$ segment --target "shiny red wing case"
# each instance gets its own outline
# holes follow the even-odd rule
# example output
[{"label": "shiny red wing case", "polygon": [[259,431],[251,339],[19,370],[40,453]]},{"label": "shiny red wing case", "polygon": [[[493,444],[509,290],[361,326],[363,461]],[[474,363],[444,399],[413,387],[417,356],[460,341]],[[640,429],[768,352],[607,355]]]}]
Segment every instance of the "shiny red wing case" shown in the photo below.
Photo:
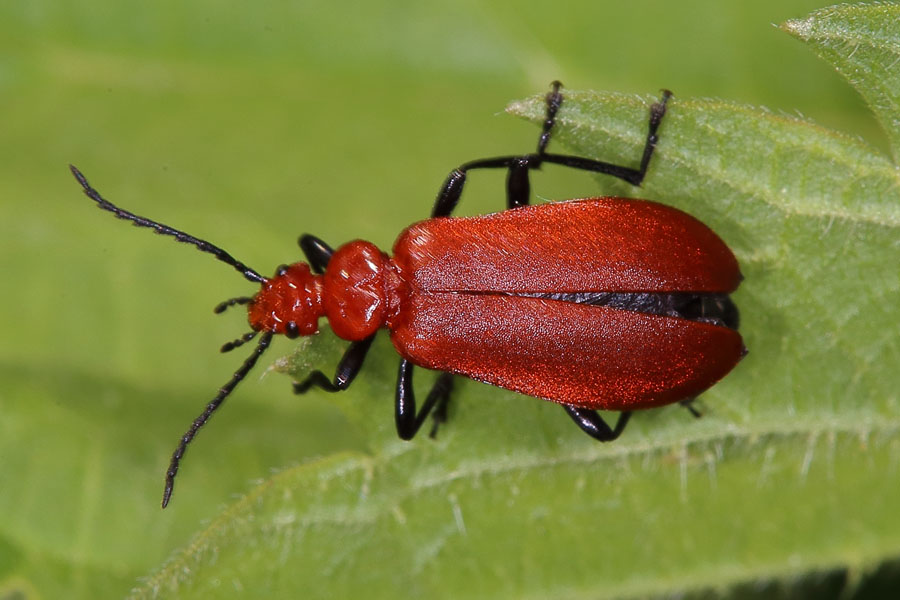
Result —
[{"label": "shiny red wing case", "polygon": [[676,209],[648,201],[616,198],[602,198],[529,206],[480,217],[429,219],[405,229],[394,246],[394,259],[407,283],[398,315],[392,325],[392,341],[400,354],[417,365],[462,375],[521,393],[579,407],[615,410],[647,408],[693,397],[714,384],[737,364],[744,350],[740,334],[725,327],[678,318],[514,294],[598,292],[703,292],[727,294],[737,288],[741,278],[736,259],[721,239],[700,221]]}]

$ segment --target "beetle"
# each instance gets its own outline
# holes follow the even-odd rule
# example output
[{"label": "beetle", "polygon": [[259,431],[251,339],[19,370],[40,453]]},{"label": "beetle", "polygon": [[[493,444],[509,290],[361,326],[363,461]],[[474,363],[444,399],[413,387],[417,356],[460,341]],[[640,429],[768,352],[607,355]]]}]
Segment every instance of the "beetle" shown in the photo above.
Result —
[{"label": "beetle", "polygon": [[[318,333],[318,320],[325,317],[336,335],[350,342],[332,378],[317,369],[293,387],[297,394],[316,387],[329,392],[346,391],[358,373],[378,329],[387,328],[401,358],[396,388],[395,419],[399,437],[411,440],[431,413],[436,421],[430,435],[445,420],[455,374],[558,403],[583,431],[602,443],[620,436],[633,411],[678,402],[688,405],[698,395],[730,372],[746,352],[738,328],[738,312],[730,296],[742,279],[734,253],[710,228],[683,211],[647,200],[605,197],[530,205],[530,172],[548,163],[609,175],[639,186],[646,175],[671,92],[664,90],[660,101],[651,105],[648,132],[638,168],[546,151],[563,97],[559,81],[546,96],[546,114],[536,152],[470,161],[453,170],[441,186],[429,219],[405,228],[394,244],[392,258],[368,242],[356,240],[334,249],[313,235],[303,234],[298,241],[307,261],[279,266],[273,277],[264,277],[216,245],[120,208],[104,199],[77,168],[69,166],[88,197],[115,216],[192,245],[231,266],[261,288],[254,296],[233,297],[214,308],[217,314],[234,305],[247,305],[250,332],[221,347],[224,353],[260,336],[255,349],[183,435],[167,468],[162,507],[168,506],[181,458],[198,431],[251,370],[277,334],[291,338]],[[506,169],[506,211],[477,217],[452,217],[470,170]],[[412,387],[414,365],[441,372],[419,411]],[[621,411],[615,425],[610,427],[596,410]]]}]

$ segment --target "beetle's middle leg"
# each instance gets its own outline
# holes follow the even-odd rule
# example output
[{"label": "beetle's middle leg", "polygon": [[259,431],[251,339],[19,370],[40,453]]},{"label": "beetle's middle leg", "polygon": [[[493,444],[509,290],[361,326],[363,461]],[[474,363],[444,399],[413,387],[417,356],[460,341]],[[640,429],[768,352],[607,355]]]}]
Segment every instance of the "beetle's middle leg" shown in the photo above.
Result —
[{"label": "beetle's middle leg", "polygon": [[593,438],[601,442],[607,442],[612,441],[618,438],[624,430],[632,414],[630,411],[624,411],[620,413],[618,419],[614,428],[611,428],[595,410],[584,409],[568,405],[562,405],[567,413],[578,426],[586,433]]},{"label": "beetle's middle leg", "polygon": [[439,425],[446,421],[447,410],[453,385],[453,375],[449,373],[441,373],[432,387],[421,409],[417,413],[413,384],[413,373],[414,365],[406,359],[402,359],[400,364],[396,391],[395,408],[395,420],[398,433],[400,439],[409,440],[413,438],[429,415],[433,413],[434,424],[429,434],[432,439],[436,435]]}]

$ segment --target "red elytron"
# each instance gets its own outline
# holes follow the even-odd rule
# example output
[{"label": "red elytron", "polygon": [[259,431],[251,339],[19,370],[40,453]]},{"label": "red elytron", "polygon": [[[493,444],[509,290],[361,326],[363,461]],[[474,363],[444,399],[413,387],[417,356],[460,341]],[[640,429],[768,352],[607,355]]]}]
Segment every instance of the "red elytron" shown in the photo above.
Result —
[{"label": "red elytron", "polygon": [[[586,433],[603,442],[620,436],[632,410],[691,400],[727,374],[746,352],[737,329],[739,313],[728,296],[742,280],[736,259],[724,242],[700,221],[674,208],[639,199],[597,198],[529,206],[529,171],[548,162],[612,175],[638,185],[646,173],[670,93],[651,107],[650,127],[639,169],[545,151],[562,98],[557,82],[547,98],[547,116],[536,153],[471,161],[454,170],[441,188],[430,219],[408,227],[395,242],[392,258],[367,241],[353,241],[334,250],[313,236],[303,235],[299,242],[309,262],[280,267],[273,278],[263,277],[218,247],[180,231],[121,209],[104,200],[75,167],[71,169],[89,197],[117,216],[207,251],[263,287],[255,296],[233,298],[217,306],[216,313],[236,304],[247,304],[251,332],[222,347],[229,351],[262,333],[256,349],[182,437],[167,472],[163,506],[168,503],[181,458],[194,435],[255,364],[276,333],[292,337],[317,333],[319,319],[326,318],[335,334],[351,342],[332,379],[317,370],[293,387],[300,394],[315,386],[331,392],[347,389],[359,370],[377,330],[387,327],[401,360],[394,408],[399,436],[412,439],[431,412],[436,424],[444,420],[454,374],[559,403]],[[459,199],[469,169],[507,168],[507,208],[504,212],[472,218],[449,217]],[[419,412],[412,392],[412,365],[443,371]],[[595,409],[622,411],[615,427],[608,426]]]}]

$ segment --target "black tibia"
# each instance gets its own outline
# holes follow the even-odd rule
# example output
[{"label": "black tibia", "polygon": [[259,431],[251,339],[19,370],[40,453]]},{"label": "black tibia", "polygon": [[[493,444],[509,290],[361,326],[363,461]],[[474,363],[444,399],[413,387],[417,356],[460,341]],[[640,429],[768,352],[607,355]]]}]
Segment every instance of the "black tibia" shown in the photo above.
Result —
[{"label": "black tibia", "polygon": [[566,405],[563,406],[567,413],[572,419],[583,431],[596,440],[603,442],[613,441],[619,437],[625,428],[632,414],[629,410],[620,413],[616,424],[614,428],[610,428],[609,426],[595,410],[584,409]]},{"label": "black tibia", "polygon": [[416,413],[416,403],[413,388],[413,372],[414,366],[409,361],[402,359],[400,364],[396,391],[395,412],[395,418],[398,434],[401,439],[409,440],[414,437],[430,413],[434,413],[434,424],[430,432],[430,437],[435,437],[439,425],[446,421],[447,409],[453,385],[453,375],[449,373],[441,373],[432,387],[421,409]]}]

